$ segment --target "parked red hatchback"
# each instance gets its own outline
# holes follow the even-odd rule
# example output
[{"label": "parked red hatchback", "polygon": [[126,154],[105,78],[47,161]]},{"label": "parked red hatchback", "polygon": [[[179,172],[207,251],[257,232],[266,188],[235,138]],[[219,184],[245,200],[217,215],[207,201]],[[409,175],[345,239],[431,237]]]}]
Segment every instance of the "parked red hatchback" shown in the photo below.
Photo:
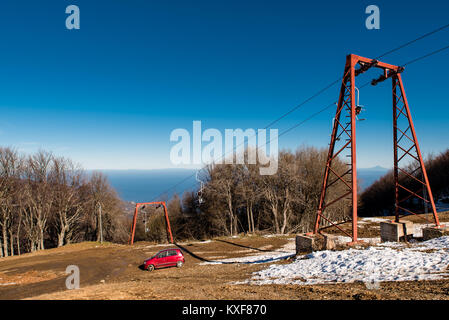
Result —
[{"label": "parked red hatchback", "polygon": [[156,268],[169,267],[171,266],[182,267],[185,261],[182,253],[180,249],[165,249],[160,251],[152,257],[144,261],[144,268],[148,271],[152,271]]}]

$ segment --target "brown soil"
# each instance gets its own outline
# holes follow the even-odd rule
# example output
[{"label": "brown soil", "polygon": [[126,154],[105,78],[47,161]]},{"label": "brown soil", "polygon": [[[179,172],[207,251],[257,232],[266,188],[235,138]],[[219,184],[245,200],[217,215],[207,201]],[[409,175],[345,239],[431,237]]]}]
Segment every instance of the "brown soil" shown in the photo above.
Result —
[{"label": "brown soil", "polygon": [[39,272],[34,270],[32,271],[25,272],[22,274],[17,274],[11,275],[4,272],[0,273],[0,285],[4,286],[13,285],[17,284],[20,285],[39,282],[56,278],[61,275],[51,271],[43,271]]}]

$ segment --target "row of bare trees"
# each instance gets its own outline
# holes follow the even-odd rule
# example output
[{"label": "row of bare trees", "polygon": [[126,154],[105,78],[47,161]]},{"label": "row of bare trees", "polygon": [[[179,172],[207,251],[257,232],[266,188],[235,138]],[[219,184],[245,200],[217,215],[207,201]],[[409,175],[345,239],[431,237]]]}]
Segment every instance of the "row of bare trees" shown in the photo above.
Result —
[{"label": "row of bare trees", "polygon": [[[67,158],[57,157],[47,151],[39,151],[31,155],[24,155],[11,148],[0,148],[0,239],[1,243],[0,257],[2,257],[40,250],[50,247],[57,247],[74,242],[94,240],[99,240],[102,230],[106,240],[115,241],[123,241],[126,235],[123,218],[122,203],[114,191],[109,185],[106,178],[100,173],[94,173],[90,176],[86,175],[80,167]],[[99,225],[99,216],[102,212],[103,220],[101,231]]]},{"label": "row of bare trees", "polygon": [[[310,147],[302,147],[295,152],[285,151],[280,152],[279,156],[277,173],[273,175],[260,175],[259,164],[250,165],[232,164],[210,165],[206,170],[203,192],[185,192],[182,199],[176,195],[168,202],[168,209],[173,231],[177,239],[184,238],[208,238],[212,236],[235,235],[242,232],[249,233],[264,231],[279,234],[311,231],[315,219],[318,202],[320,195],[325,163],[327,158],[327,150]],[[158,228],[150,224],[150,234],[145,235],[147,240],[157,240],[158,235],[164,235],[164,224]],[[335,164],[343,173],[346,168],[339,159],[335,159]],[[334,211],[334,218],[343,211],[330,207],[329,211]],[[158,219],[154,218],[160,224],[162,220],[162,211]],[[328,195],[334,198],[335,189]]]}]

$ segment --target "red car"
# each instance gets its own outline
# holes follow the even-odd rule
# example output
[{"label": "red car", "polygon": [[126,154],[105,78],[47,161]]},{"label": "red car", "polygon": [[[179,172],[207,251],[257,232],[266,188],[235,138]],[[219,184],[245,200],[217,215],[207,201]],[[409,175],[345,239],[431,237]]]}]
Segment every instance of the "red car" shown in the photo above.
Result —
[{"label": "red car", "polygon": [[156,268],[169,267],[171,266],[182,267],[185,261],[182,253],[180,249],[165,249],[160,251],[152,257],[144,261],[144,269],[148,271],[152,271]]}]

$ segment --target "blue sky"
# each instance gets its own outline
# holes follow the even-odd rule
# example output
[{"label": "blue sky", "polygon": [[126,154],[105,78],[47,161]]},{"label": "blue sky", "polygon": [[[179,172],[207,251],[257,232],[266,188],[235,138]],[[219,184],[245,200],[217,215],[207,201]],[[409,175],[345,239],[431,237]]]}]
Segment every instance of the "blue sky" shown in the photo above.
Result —
[{"label": "blue sky", "polygon": [[[449,22],[449,2],[431,0],[423,2],[394,1],[316,1],[305,4],[299,1],[217,1],[158,1],[116,0],[100,1],[60,0],[23,1],[3,0],[0,5],[0,146],[14,146],[26,153],[42,148],[73,159],[88,169],[147,169],[172,167],[168,156],[173,145],[169,140],[170,132],[177,128],[191,129],[193,120],[202,120],[203,129],[216,128],[224,132],[225,128],[262,128],[330,82],[342,75],[346,54],[351,53],[373,57]],[[442,152],[449,147],[449,111],[447,99],[449,66],[447,62],[449,50],[410,66],[404,73],[403,78],[423,154]],[[373,88],[369,86],[361,90],[361,104],[366,106],[365,121],[358,123],[358,158],[360,167],[382,166],[390,167],[392,163],[391,84],[386,82]],[[279,147],[293,149],[304,144],[324,147],[328,144],[333,108],[279,139]],[[384,58],[385,63],[400,64],[449,44],[449,28]],[[337,99],[338,85],[273,126],[281,132]],[[79,5],[81,13],[81,30],[65,29],[65,7],[71,4]],[[371,4],[379,5],[381,13],[381,30],[365,29],[365,8]],[[362,83],[378,75],[374,71],[356,80]]]}]

